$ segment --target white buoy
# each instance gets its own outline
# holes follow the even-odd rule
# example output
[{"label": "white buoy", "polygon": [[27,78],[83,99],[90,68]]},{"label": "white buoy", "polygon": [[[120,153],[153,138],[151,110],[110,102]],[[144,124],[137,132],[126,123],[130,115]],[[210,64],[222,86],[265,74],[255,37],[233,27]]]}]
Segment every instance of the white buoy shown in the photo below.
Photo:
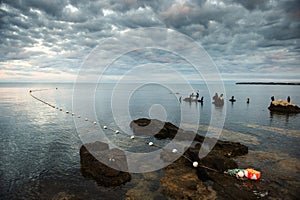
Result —
[{"label": "white buoy", "polygon": [[149,142],[148,144],[149,146],[153,146],[154,145],[153,142]]},{"label": "white buoy", "polygon": [[116,130],[115,133],[118,134],[121,132],[118,130]]},{"label": "white buoy", "polygon": [[88,118],[85,118],[85,121],[88,121]]},{"label": "white buoy", "polygon": [[97,124],[97,122],[95,121],[92,123]]},{"label": "white buoy", "polygon": [[62,111],[61,107],[59,110]]},{"label": "white buoy", "polygon": [[236,175],[237,178],[243,178],[244,177],[244,173],[241,169],[241,171],[239,171]]},{"label": "white buoy", "polygon": [[107,129],[107,126],[103,126],[103,129]]},{"label": "white buoy", "polygon": [[73,116],[76,114],[72,113],[72,117]]},{"label": "white buoy", "polygon": [[81,118],[80,114],[79,116],[78,114],[78,118]]},{"label": "white buoy", "polygon": [[66,114],[70,113],[68,112],[70,111],[66,111]]},{"label": "white buoy", "polygon": [[134,139],[135,139],[135,136],[133,135],[129,138]]},{"label": "white buoy", "polygon": [[198,167],[198,162],[196,161],[193,162],[193,167],[196,167],[194,168]]},{"label": "white buoy", "polygon": [[173,153],[177,153],[179,151],[177,149],[173,149],[172,152]]}]

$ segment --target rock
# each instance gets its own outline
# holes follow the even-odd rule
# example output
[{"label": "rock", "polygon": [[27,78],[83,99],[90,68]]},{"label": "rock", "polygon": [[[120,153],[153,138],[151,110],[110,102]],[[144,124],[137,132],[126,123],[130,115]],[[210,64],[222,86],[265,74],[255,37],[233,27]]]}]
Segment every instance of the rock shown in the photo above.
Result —
[{"label": "rock", "polygon": [[284,100],[274,100],[274,102],[273,100],[268,108],[270,111],[284,113],[300,113],[300,109],[296,104],[290,103]]},{"label": "rock", "polygon": [[[253,199],[257,197],[249,190],[245,189],[241,185],[236,183],[238,180],[234,177],[227,176],[223,172],[227,170],[227,169],[238,168],[237,163],[231,158],[238,156],[244,155],[248,153],[248,147],[242,144],[228,141],[219,141],[216,139],[210,138],[206,138],[207,142],[215,145],[205,158],[199,159],[198,155],[202,144],[205,138],[191,131],[185,131],[168,122],[165,123],[158,120],[152,120],[143,118],[143,119],[134,120],[130,125],[135,134],[144,135],[151,135],[159,139],[163,139],[167,138],[172,139],[176,137],[176,139],[183,140],[194,138],[194,147],[189,147],[185,152],[183,156],[180,156],[180,152],[169,150],[163,150],[160,156],[165,162],[171,162],[171,164],[163,169],[163,176],[160,181],[163,194],[172,199],[217,199],[216,193],[220,193],[222,197],[233,199]],[[204,181],[212,181],[211,187],[204,184]],[[198,167],[193,167],[193,163],[192,162],[196,161],[199,163]],[[150,132],[153,127],[156,132]]]},{"label": "rock", "polygon": [[[127,182],[131,180],[131,175],[127,172],[123,172],[127,170],[127,161],[124,152],[120,150],[115,148],[110,150],[108,144],[96,141],[98,142],[93,143],[89,143],[81,146],[80,150],[80,154],[81,172],[83,176],[90,177],[95,180],[96,180],[99,185],[108,186],[106,187],[113,186],[117,186]],[[108,166],[100,161],[103,160],[109,161],[109,166]]]},{"label": "rock", "polygon": [[60,192],[51,199],[53,200],[75,200],[78,199],[74,197],[76,196],[72,194],[71,195],[64,192]]},{"label": "rock", "polygon": [[[248,148],[242,144],[229,142],[218,141],[213,149],[208,154],[208,155],[201,159],[200,160],[198,156],[201,145],[200,143],[196,144],[195,147],[191,147],[187,149],[187,151],[183,154],[187,157],[192,161],[196,161],[201,165],[199,166],[204,166],[218,172],[222,173],[228,169],[238,168],[238,167],[237,163],[233,160],[230,158],[240,155],[244,155],[248,153]],[[211,179],[213,178],[209,178],[209,175],[205,172],[207,172],[206,168],[200,169],[202,168],[198,168],[197,167],[198,171],[199,178],[203,180]],[[230,156],[227,155],[230,154]]]},{"label": "rock", "polygon": [[163,122],[159,120],[155,119],[150,119],[142,118],[140,119],[134,120],[130,123],[130,127],[133,131],[135,135],[142,136],[153,136],[158,139],[168,139],[166,138],[172,139],[175,137],[179,140],[194,140],[199,142],[203,142],[204,138],[203,136],[198,135],[191,131],[185,131],[181,129],[169,122]]},{"label": "rock", "polygon": [[125,200],[136,200],[141,199],[146,200],[150,200],[154,199],[154,197],[153,192],[148,189],[150,185],[150,183],[146,181],[140,181],[138,185],[137,186],[133,188],[128,190],[126,194]]},{"label": "rock", "polygon": [[182,157],[164,169],[164,175],[161,179],[161,185],[163,194],[173,199],[217,199],[216,193],[210,186],[206,186],[203,182],[198,179],[196,171],[187,160]]},{"label": "rock", "polygon": [[[172,199],[216,199],[217,197],[221,197],[225,199],[256,199],[256,197],[251,190],[244,187],[242,182],[238,181],[235,177],[226,176],[223,172],[228,169],[238,168],[237,162],[226,156],[226,152],[223,152],[220,146],[214,149],[205,157],[200,160],[198,154],[201,144],[198,144],[194,147],[188,148],[184,155],[176,161],[165,168],[164,169],[164,174],[161,180],[161,186],[164,194]],[[191,161],[198,161],[200,165],[196,168],[194,168]],[[241,147],[241,152],[235,155],[245,153],[243,145]],[[226,148],[230,150],[230,143],[226,143]],[[204,183],[209,181],[211,182],[210,186],[205,185]],[[233,145],[233,149],[237,152],[237,147]],[[186,157],[190,159],[185,159]]]}]

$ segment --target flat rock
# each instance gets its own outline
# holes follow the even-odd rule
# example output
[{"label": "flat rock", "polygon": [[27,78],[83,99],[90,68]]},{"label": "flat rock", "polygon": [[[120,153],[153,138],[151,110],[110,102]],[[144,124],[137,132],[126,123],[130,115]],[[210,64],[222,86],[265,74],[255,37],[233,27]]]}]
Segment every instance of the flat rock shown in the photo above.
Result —
[{"label": "flat rock", "polygon": [[130,123],[130,127],[133,131],[135,135],[142,136],[153,136],[158,139],[168,139],[166,138],[172,139],[176,137],[176,139],[181,140],[193,140],[201,142],[203,142],[204,138],[203,136],[198,135],[191,131],[185,131],[181,129],[169,122],[163,122],[159,120],[155,119],[139,118],[141,119],[134,120]]},{"label": "flat rock", "polygon": [[[98,141],[93,143],[89,143],[81,146],[80,150],[80,154],[81,172],[83,176],[89,177],[97,181],[98,185],[109,186],[117,186],[127,182],[131,180],[131,176],[128,172],[124,172],[127,168],[127,161],[124,152],[120,150],[115,148],[113,149],[109,149],[108,144]],[[100,161],[104,161],[108,161],[109,166]]]},{"label": "flat rock", "polygon": [[300,109],[296,104],[290,103],[284,100],[276,100],[271,102],[269,107],[268,108],[270,111],[284,113],[300,113]]}]

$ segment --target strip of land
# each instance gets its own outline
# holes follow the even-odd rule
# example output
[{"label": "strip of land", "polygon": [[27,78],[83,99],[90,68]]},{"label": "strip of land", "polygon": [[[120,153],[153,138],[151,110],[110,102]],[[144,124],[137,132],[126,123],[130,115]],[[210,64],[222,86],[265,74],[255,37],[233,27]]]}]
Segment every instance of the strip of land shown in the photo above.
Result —
[{"label": "strip of land", "polygon": [[238,82],[235,84],[248,85],[300,85],[300,82],[293,82],[295,83],[291,82]]}]

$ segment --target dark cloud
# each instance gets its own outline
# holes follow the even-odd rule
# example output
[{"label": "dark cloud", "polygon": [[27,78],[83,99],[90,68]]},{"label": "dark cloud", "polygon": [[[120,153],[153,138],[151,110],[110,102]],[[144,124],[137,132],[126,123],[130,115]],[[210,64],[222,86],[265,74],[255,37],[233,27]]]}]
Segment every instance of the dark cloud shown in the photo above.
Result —
[{"label": "dark cloud", "polygon": [[242,5],[247,9],[249,10],[260,9],[264,10],[268,8],[268,3],[271,1],[269,0],[235,0],[233,1]]},{"label": "dark cloud", "polygon": [[[1,0],[0,7],[0,69],[4,69],[8,62],[11,69],[15,63],[23,63],[34,70],[44,70],[44,71],[74,73],[74,69],[78,69],[83,59],[102,39],[110,37],[128,29],[143,27],[166,27],[174,29],[191,37],[196,41],[202,44],[220,68],[223,73],[234,72],[251,72],[258,70],[269,72],[273,65],[278,67],[273,69],[278,73],[286,72],[284,66],[290,66],[289,70],[299,70],[298,61],[300,50],[300,1],[294,0],[273,1],[269,0],[191,0],[187,1],[181,0],[93,0],[89,1],[73,0]],[[280,59],[275,56],[280,54]],[[38,69],[33,67],[39,65]]]}]

